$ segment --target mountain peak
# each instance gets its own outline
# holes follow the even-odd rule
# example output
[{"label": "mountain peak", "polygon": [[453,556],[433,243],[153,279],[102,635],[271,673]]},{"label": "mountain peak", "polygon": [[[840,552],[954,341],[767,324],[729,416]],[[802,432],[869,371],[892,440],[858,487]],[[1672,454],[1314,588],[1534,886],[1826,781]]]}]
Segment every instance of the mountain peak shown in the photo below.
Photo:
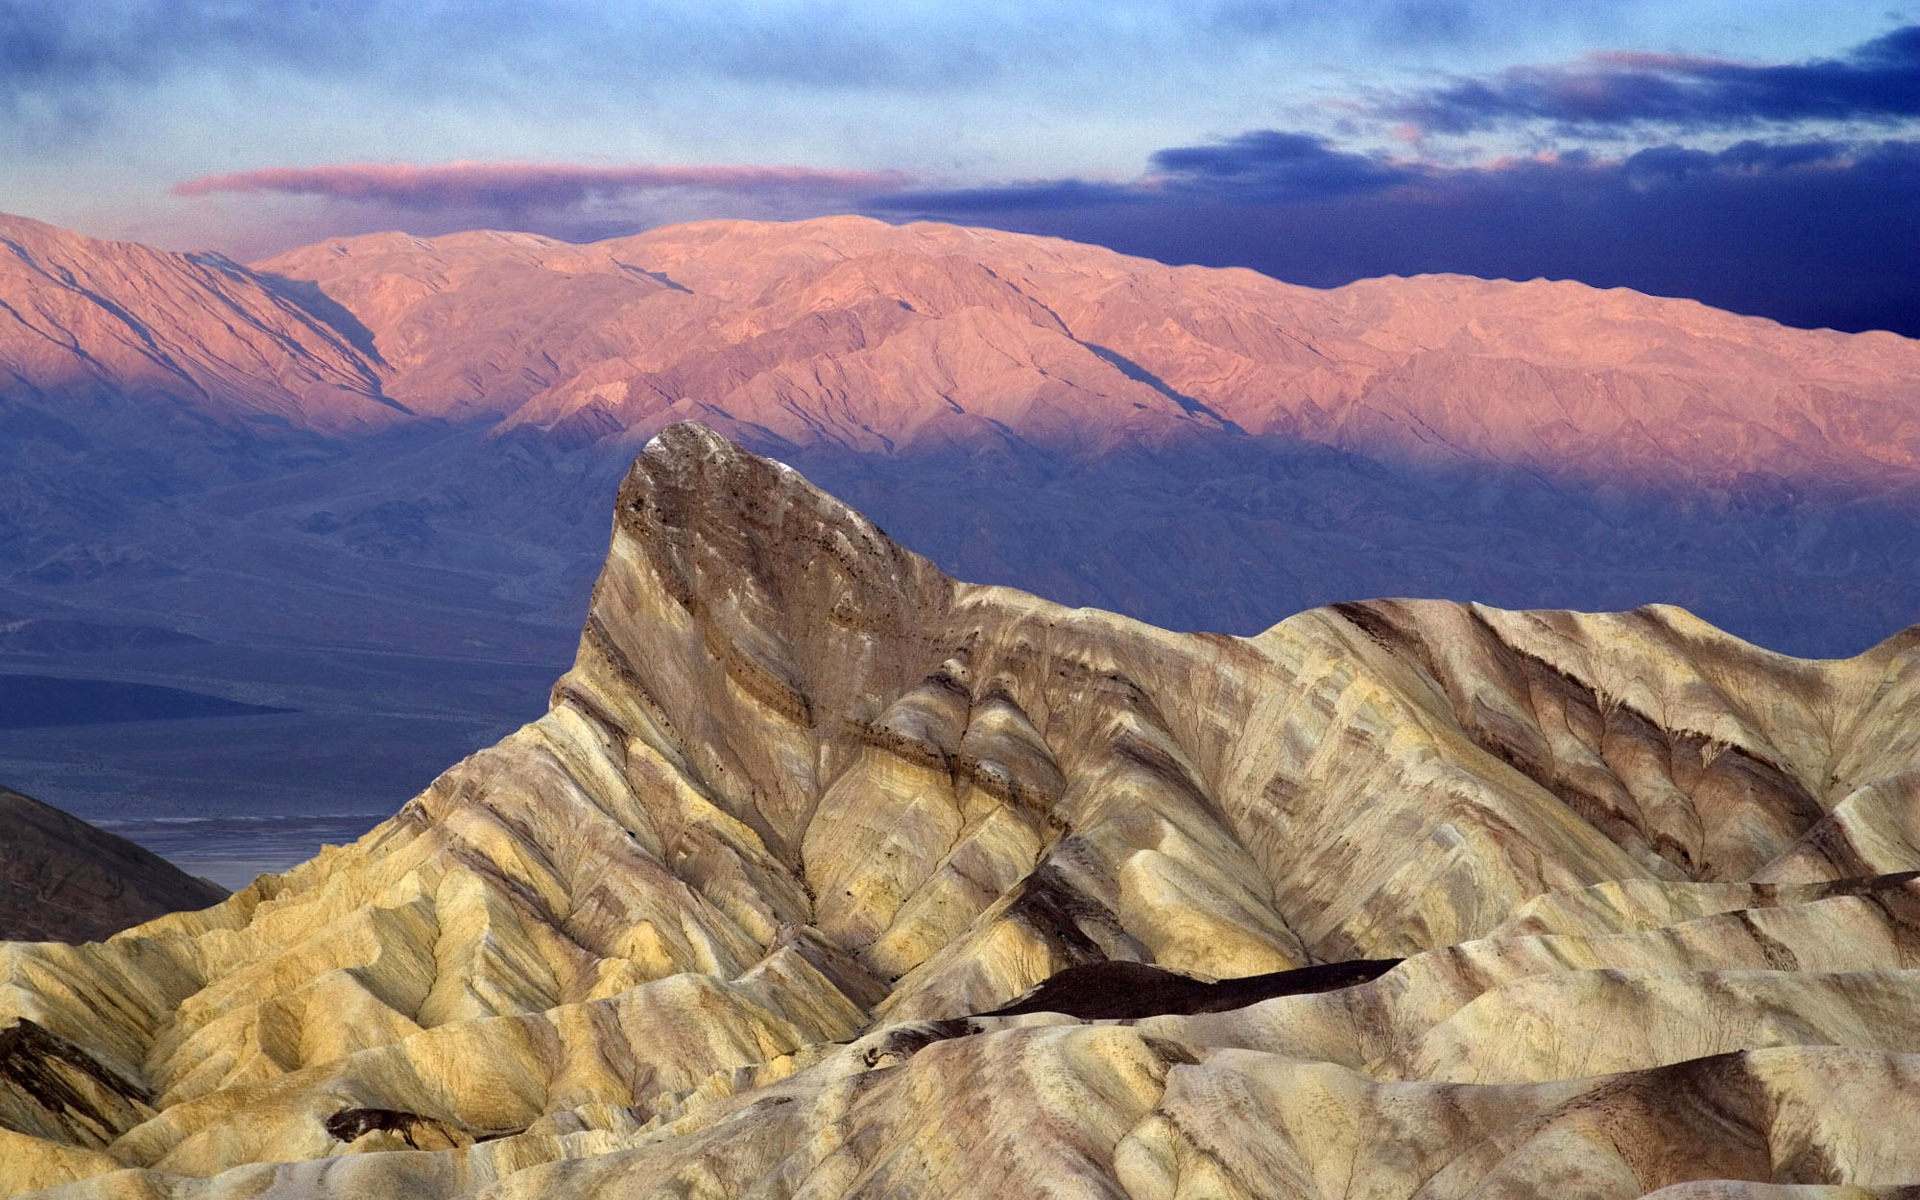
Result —
[{"label": "mountain peak", "polygon": [[[618,490],[611,562],[621,560],[627,544],[644,553],[653,573],[676,601],[695,614],[724,612],[764,630],[796,633],[831,616],[843,622],[866,610],[919,608],[951,583],[930,563],[893,542],[858,512],[815,486],[786,464],[746,452],[701,423],[681,422],[666,427],[647,444]],[[611,619],[617,612],[603,612],[597,595],[594,612]]]},{"label": "mountain peak", "polygon": [[384,364],[360,350],[331,307],[310,308],[307,296],[217,255],[169,253],[134,243],[95,240],[26,219],[7,218],[0,262],[0,362],[31,393],[17,400],[50,406],[43,416],[66,425],[77,419],[107,430],[118,424],[150,438],[171,421],[239,428],[300,427],[337,432],[384,429],[411,414],[382,394]]},{"label": "mountain peak", "polygon": [[[817,489],[788,466],[742,451],[703,425],[687,422],[666,427],[646,446],[618,490],[611,547],[593,596],[576,666],[556,687],[555,696],[588,696],[616,708],[637,683],[671,728],[707,735],[690,736],[684,752],[714,762],[707,773],[733,813],[761,830],[774,851],[792,860],[814,798],[804,794],[813,770],[767,769],[764,747],[741,746],[729,731],[777,717],[806,739],[863,716],[861,704],[924,665],[925,638],[906,637],[902,645],[882,647],[877,634],[900,635],[946,612],[954,585],[927,561],[899,547],[852,509]],[[717,665],[718,672],[688,670],[690,662]]]}]

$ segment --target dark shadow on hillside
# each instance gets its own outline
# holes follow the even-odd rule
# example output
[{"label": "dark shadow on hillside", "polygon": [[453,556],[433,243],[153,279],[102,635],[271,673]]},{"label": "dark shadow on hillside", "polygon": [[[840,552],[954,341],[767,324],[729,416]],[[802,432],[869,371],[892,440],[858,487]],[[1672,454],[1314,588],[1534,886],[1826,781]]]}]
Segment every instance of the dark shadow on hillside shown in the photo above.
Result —
[{"label": "dark shadow on hillside", "polygon": [[1230,1011],[1279,997],[1320,993],[1360,985],[1380,977],[1404,960],[1398,958],[1349,961],[1314,965],[1254,976],[1207,981],[1149,964],[1125,961],[1104,961],[1073,966],[1054,974],[1016,1001],[981,1016],[1005,1016],[1057,1012],[1084,1020],[1139,1020],[1161,1015],[1189,1015]]},{"label": "dark shadow on hillside", "polygon": [[1223,417],[1197,398],[1175,390],[1162,379],[1125,356],[1104,346],[1082,341],[1081,345],[1114,367],[1129,379],[1146,384],[1177,404],[1190,415],[1203,415],[1218,421],[1224,429],[1237,434],[1244,432],[1239,426]]},{"label": "dark shadow on hillside", "polygon": [[349,310],[327,295],[318,283],[254,270],[253,275],[271,292],[294,305],[333,331],[360,353],[384,366],[386,362],[380,353],[373,332]]}]

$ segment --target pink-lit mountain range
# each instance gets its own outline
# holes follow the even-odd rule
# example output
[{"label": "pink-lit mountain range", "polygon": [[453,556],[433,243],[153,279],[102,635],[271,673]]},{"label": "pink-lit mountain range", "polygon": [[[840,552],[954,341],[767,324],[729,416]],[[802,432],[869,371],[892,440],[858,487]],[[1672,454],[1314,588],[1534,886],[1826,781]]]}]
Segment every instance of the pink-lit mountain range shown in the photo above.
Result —
[{"label": "pink-lit mountain range", "polygon": [[[1674,602],[1763,645],[1803,654],[1851,654],[1920,618],[1920,342],[1888,334],[1809,331],[1619,289],[1441,276],[1378,279],[1317,291],[1240,270],[1175,268],[1085,245],[979,229],[834,218],[789,224],[708,221],[582,246],[524,234],[376,235],[319,243],[255,265],[91,240],[25,219],[0,218],[0,617],[158,626],[216,643],[547,667],[564,650],[605,543],[605,503],[623,467],[659,427],[688,418],[795,465],[955,573],[1182,627],[1251,632],[1318,602],[1426,594],[1521,607],[1608,609]],[[329,703],[314,670],[288,668],[226,693],[320,711]],[[510,688],[459,684],[453,709],[496,723],[511,716]],[[32,651],[64,670],[58,646]]]}]

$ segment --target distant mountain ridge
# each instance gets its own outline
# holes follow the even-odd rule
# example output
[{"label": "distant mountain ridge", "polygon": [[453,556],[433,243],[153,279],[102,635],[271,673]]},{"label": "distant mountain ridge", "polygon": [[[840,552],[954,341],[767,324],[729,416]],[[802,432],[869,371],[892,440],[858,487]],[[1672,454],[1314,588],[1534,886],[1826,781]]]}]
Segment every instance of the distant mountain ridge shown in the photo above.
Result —
[{"label": "distant mountain ridge", "polygon": [[[292,298],[294,290],[218,255],[165,253],[132,243],[100,242],[22,218],[0,217],[0,366],[15,389],[64,398],[89,397],[99,402],[92,413],[83,407],[48,415],[82,422],[116,411],[115,404],[172,402],[188,417],[219,422],[273,421],[331,432],[383,427],[405,413],[380,393],[380,364],[352,344],[349,336]],[[154,422],[154,413],[141,413],[131,419]]]},{"label": "distant mountain ridge", "polygon": [[[1241,271],[1171,267],[1069,242],[977,229],[838,218],[783,224],[705,221],[582,246],[524,234],[380,235],[325,241],[252,266],[102,241],[6,217],[0,232],[0,611],[10,620],[160,627],[210,643],[116,655],[123,676],[160,684],[187,673],[240,700],[303,711],[256,760],[277,765],[288,801],[360,812],[370,787],[397,804],[455,747],[485,745],[538,709],[540,681],[565,659],[599,554],[607,502],[633,454],[668,422],[693,418],[804,471],[951,573],[1132,615],[1168,628],[1253,633],[1294,611],[1371,596],[1416,596],[1592,611],[1675,603],[1759,644],[1805,656],[1850,656],[1920,617],[1920,341],[1802,330],[1621,290],[1433,276],[1309,290]],[[435,681],[441,749],[409,759],[419,728],[392,748],[393,774],[346,784],[346,765],[291,757],[368,731],[366,695],[411,711],[407,674]],[[250,796],[259,782],[117,744],[177,805]],[[32,744],[0,738],[0,773],[90,814],[82,785]],[[45,650],[12,669],[68,668]]]},{"label": "distant mountain ridge", "polygon": [[1592,470],[1605,478],[1633,468],[1695,478],[1870,476],[1920,467],[1920,423],[1909,382],[1920,370],[1920,344],[1891,334],[1797,330],[1680,301],[1562,282],[1511,283],[1454,276],[1373,279],[1326,291],[1289,285],[1241,269],[1176,268],[1054,239],[937,225],[894,226],[854,216],[789,224],[708,221],[582,246],[526,234],[372,235],[322,242],[247,268],[224,259],[93,240],[20,218],[2,217],[0,361],[18,393],[167,398],[211,422],[275,421],[319,432],[367,432],[414,420],[482,418],[587,442],[632,428],[645,435],[692,410],[801,448],[821,441],[895,453],[983,436],[1098,447],[1196,432],[1291,436],[1365,453]]},{"label": "distant mountain ridge", "polygon": [[1173,267],[1054,239],[937,225],[893,226],[850,216],[783,225],[723,221],[677,226],[581,247],[526,235],[464,234],[429,240],[382,234],[325,242],[268,260],[259,269],[316,283],[366,325],[395,368],[394,393],[427,412],[454,399],[566,437],[601,436],[698,412],[745,436],[772,434],[798,447],[824,441],[896,453],[992,435],[1096,447],[1230,428],[1424,460],[1513,463],[1617,477],[1730,479],[1743,473],[1827,479],[1920,468],[1920,422],[1910,382],[1920,370],[1920,344],[1892,335],[1796,330],[1691,303],[1569,283],[1511,283],[1452,276],[1374,279],[1326,291],[1284,284],[1248,271]]}]

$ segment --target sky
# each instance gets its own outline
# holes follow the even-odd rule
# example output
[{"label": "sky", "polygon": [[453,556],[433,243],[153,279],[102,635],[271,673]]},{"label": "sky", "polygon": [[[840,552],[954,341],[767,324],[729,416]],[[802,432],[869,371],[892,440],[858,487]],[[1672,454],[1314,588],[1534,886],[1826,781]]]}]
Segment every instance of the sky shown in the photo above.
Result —
[{"label": "sky", "polygon": [[579,0],[0,0],[0,209],[95,234],[253,259],[325,237],[397,228],[420,234],[505,227],[582,241],[708,216],[789,219],[838,212],[967,223],[1063,236],[1174,262],[1245,266],[1316,287],[1374,275],[1450,271],[1507,278],[1567,278],[1693,299],[1798,325],[1920,333],[1920,0],[1337,0],[1218,0],[994,3]]}]

